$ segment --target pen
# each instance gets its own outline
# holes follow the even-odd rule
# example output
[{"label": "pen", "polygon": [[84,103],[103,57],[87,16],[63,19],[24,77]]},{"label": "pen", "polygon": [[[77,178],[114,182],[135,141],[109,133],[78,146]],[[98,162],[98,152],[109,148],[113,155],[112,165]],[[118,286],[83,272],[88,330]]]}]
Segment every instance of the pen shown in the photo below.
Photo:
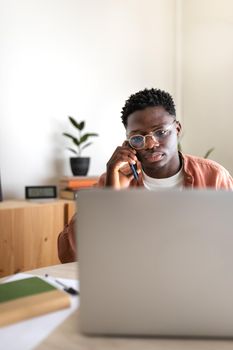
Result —
[{"label": "pen", "polygon": [[[66,286],[65,284],[60,281],[55,279],[54,281],[63,287],[63,290],[72,295],[79,295],[79,291],[78,291],[75,289],[71,287]],[[47,274],[45,274],[45,277],[49,277],[49,275]]]},{"label": "pen", "polygon": [[138,173],[137,172],[134,164],[130,164],[131,169],[133,173],[135,179],[138,180],[139,176],[138,178]]},{"label": "pen", "polygon": [[79,292],[73,288],[72,287],[68,287],[64,284],[58,280],[56,280],[54,281],[64,287],[63,290],[72,295],[79,295]]}]

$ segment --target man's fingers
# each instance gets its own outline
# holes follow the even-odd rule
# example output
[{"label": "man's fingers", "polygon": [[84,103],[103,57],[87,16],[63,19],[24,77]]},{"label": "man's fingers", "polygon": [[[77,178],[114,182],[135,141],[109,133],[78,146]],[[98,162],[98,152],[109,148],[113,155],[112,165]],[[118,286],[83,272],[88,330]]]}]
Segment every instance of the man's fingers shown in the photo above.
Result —
[{"label": "man's fingers", "polygon": [[122,145],[122,147],[126,147],[131,150],[134,154],[136,154],[136,150],[130,146],[129,142],[126,140],[125,140]]},{"label": "man's fingers", "polygon": [[130,151],[132,150],[124,149],[126,150],[122,150],[121,155],[121,159],[125,161],[127,161],[131,164],[135,164],[137,162],[137,158],[135,154]]},{"label": "man's fingers", "polygon": [[129,181],[131,181],[135,178],[134,177],[133,173],[127,176]]}]

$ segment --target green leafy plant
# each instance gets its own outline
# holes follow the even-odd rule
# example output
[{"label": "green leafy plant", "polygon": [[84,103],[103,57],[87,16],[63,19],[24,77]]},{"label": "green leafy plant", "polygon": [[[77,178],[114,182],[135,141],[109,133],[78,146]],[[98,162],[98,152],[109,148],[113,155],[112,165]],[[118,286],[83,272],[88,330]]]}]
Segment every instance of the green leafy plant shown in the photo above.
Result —
[{"label": "green leafy plant", "polygon": [[207,151],[203,157],[204,158],[208,158],[210,154],[214,151],[215,148],[213,147],[208,150]]},{"label": "green leafy plant", "polygon": [[76,130],[78,132],[78,136],[74,136],[68,133],[64,133],[62,134],[70,139],[71,139],[75,147],[75,149],[73,148],[68,148],[71,152],[75,154],[79,157],[81,157],[82,152],[84,149],[92,144],[92,142],[88,142],[89,138],[92,137],[98,136],[98,134],[96,133],[84,133],[85,123],[85,121],[77,122],[73,117],[69,116],[68,117],[68,118],[72,125]]}]

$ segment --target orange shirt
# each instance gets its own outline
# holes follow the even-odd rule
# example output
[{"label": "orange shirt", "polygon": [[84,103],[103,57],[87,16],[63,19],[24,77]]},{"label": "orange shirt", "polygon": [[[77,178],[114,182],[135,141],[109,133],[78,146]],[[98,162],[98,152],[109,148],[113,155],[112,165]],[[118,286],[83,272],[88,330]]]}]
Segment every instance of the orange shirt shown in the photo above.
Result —
[{"label": "orange shirt", "polygon": [[[217,163],[211,160],[197,157],[189,155],[185,155],[180,153],[180,155],[183,161],[184,183],[184,187],[199,188],[212,188],[218,190],[220,189],[233,190],[233,180],[228,171],[224,167]],[[75,230],[74,228],[75,224],[75,215],[71,221],[64,229],[60,234],[58,238],[58,254],[61,262],[64,263],[71,262],[76,260]],[[133,179],[130,183],[129,187],[139,187],[143,186],[142,174],[140,171],[138,180]],[[104,187],[105,183],[105,173],[99,179],[97,186],[100,187]],[[132,170],[128,166],[124,169],[126,173]]]}]

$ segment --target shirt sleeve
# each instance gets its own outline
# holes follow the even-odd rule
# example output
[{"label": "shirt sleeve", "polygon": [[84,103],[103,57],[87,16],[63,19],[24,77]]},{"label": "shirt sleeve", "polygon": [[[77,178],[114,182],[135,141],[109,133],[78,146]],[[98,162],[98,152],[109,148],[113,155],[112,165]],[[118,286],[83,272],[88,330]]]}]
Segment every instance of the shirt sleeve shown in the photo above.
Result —
[{"label": "shirt sleeve", "polygon": [[77,256],[76,241],[75,237],[76,217],[76,213],[72,218],[70,222],[64,227],[63,231],[59,234],[57,242],[58,246],[58,256],[61,262],[62,263],[66,263],[73,262],[77,260]]},{"label": "shirt sleeve", "polygon": [[220,174],[219,178],[219,182],[218,185],[220,189],[233,190],[233,179],[227,170],[224,168]]}]

